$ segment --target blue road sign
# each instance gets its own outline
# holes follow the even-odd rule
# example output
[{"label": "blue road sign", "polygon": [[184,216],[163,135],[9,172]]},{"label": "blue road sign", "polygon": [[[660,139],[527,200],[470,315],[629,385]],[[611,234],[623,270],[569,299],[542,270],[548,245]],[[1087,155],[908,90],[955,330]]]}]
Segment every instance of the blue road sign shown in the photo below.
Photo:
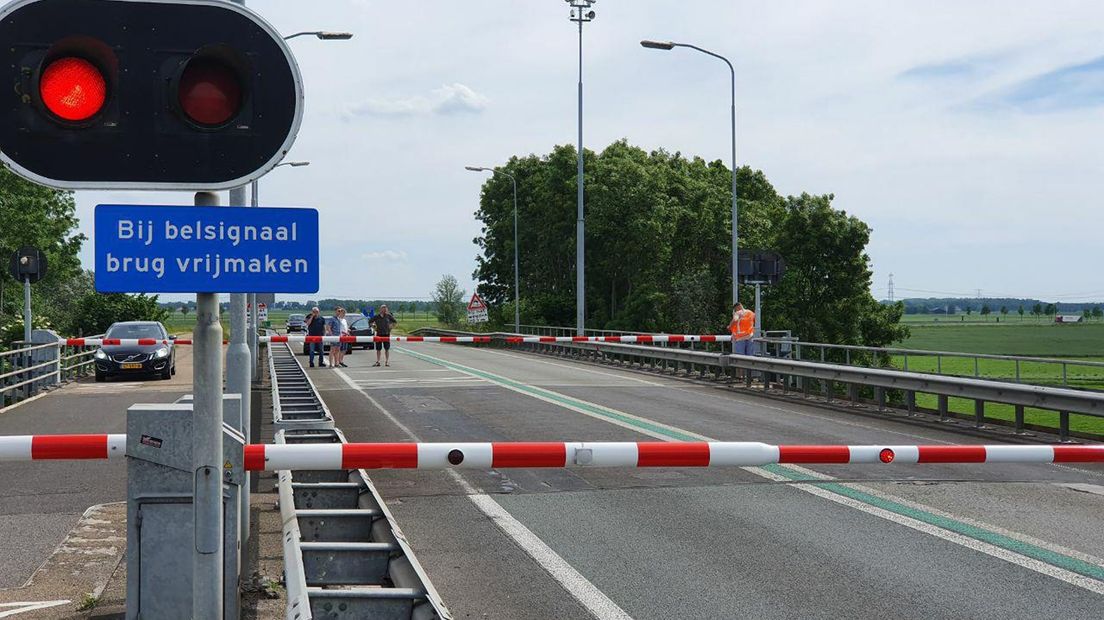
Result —
[{"label": "blue road sign", "polygon": [[163,293],[208,292],[231,293],[316,293],[319,288],[319,231],[317,210],[304,208],[193,207],[183,206],[97,205],[95,209],[95,285],[98,292]]}]

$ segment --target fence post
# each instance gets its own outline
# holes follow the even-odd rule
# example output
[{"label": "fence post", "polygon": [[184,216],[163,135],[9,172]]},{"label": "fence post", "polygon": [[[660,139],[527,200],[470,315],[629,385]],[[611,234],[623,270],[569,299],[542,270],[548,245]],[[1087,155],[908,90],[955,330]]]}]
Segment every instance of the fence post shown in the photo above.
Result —
[{"label": "fence post", "polygon": [[948,413],[948,398],[946,394],[942,394],[938,396],[938,407],[940,419],[941,423],[947,421]]},{"label": "fence post", "polygon": [[1022,405],[1015,405],[1015,428],[1017,434],[1024,434],[1025,418],[1025,407]]},{"label": "fence post", "polygon": [[916,403],[915,395],[914,391],[908,390],[906,393],[907,411],[910,416],[915,415],[916,411],[915,403]]},{"label": "fence post", "polygon": [[1059,440],[1064,443],[1070,442],[1069,431],[1069,411],[1059,411]]},{"label": "fence post", "polygon": [[876,390],[876,395],[878,406],[879,411],[886,411],[886,390],[882,387],[877,387]]}]

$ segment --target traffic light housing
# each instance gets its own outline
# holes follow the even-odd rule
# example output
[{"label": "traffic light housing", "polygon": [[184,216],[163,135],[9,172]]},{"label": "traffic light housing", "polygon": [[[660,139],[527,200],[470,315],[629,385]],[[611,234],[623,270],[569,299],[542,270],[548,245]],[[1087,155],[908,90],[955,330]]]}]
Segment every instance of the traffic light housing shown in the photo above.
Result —
[{"label": "traffic light housing", "polygon": [[282,38],[269,24],[242,6],[221,0],[18,0],[0,9],[0,159],[18,174],[38,183],[65,189],[115,188],[120,189],[213,190],[240,186],[264,174],[282,159],[295,139],[303,108],[302,82],[296,63]]}]

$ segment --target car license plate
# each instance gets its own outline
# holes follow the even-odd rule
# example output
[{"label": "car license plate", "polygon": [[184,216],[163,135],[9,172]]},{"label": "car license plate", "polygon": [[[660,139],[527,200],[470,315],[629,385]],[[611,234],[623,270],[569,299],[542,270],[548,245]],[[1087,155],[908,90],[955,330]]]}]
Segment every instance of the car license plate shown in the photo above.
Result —
[{"label": "car license plate", "polygon": [[132,362],[130,363],[122,363],[121,366],[122,369],[142,369],[142,363],[136,363]]}]

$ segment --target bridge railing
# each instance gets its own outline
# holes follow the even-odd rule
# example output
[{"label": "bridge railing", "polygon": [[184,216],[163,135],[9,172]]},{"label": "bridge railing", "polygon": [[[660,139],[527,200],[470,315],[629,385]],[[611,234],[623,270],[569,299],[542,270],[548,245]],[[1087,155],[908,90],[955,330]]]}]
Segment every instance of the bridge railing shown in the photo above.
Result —
[{"label": "bridge railing", "polygon": [[[804,341],[789,336],[788,332],[766,331],[763,336],[755,339],[759,346],[760,354],[774,357],[871,368],[899,368],[905,371],[951,376],[1098,390],[1104,385],[1104,362],[1049,357],[1004,355],[916,349],[897,347],[875,347],[856,345],[842,345]],[[522,325],[521,332],[539,335],[569,335],[575,332],[574,328]],[[586,335],[628,334],[639,335],[647,332],[623,332],[587,329]],[[698,342],[696,348],[718,350],[720,345]],[[695,348],[695,343],[688,343],[687,348]]]},{"label": "bridge railing", "polygon": [[93,356],[100,347],[84,346],[69,347],[56,343],[35,344],[18,341],[13,343],[13,348],[0,352],[0,408],[35,395],[47,389],[79,379],[92,373],[94,362]]},{"label": "bridge railing", "polygon": [[[929,396],[936,408],[931,410],[942,422],[951,419],[951,399],[973,402],[973,425],[980,427],[998,420],[986,415],[986,405],[1002,405],[1014,408],[1013,424],[1017,433],[1027,430],[1025,415],[1028,408],[1051,412],[1059,417],[1056,429],[1061,440],[1070,439],[1070,415],[1074,413],[1104,419],[1104,392],[899,370],[764,356],[749,356],[640,345],[605,343],[526,343],[519,346],[538,351],[637,368],[743,383],[747,389],[755,388],[771,394],[808,398],[815,395],[829,402],[838,401],[856,406],[872,403],[881,411],[904,409],[911,415],[919,415],[918,396]],[[467,335],[456,331],[430,329],[420,331],[424,334]]]}]

